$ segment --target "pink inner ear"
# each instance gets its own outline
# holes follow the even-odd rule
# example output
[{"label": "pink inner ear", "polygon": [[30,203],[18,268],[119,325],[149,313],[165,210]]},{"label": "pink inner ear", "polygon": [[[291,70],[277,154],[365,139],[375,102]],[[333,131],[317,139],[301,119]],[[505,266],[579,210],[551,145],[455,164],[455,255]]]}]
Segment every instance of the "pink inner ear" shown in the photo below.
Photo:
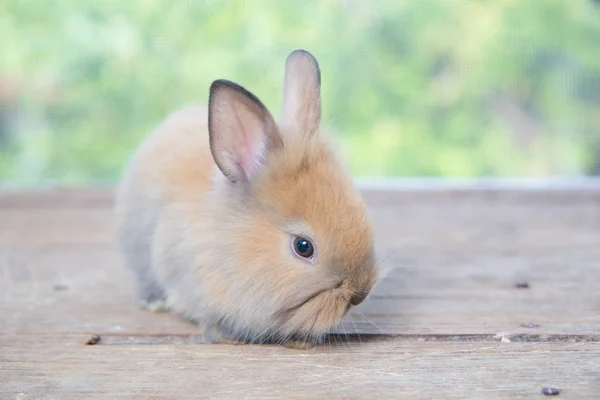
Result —
[{"label": "pink inner ear", "polygon": [[231,102],[231,108],[236,120],[236,124],[241,132],[235,145],[235,155],[237,164],[243,169],[248,179],[251,179],[257,172],[262,163],[264,155],[265,148],[263,126],[259,118],[250,112],[246,116],[240,115],[245,110],[239,110],[236,106],[235,102]]}]

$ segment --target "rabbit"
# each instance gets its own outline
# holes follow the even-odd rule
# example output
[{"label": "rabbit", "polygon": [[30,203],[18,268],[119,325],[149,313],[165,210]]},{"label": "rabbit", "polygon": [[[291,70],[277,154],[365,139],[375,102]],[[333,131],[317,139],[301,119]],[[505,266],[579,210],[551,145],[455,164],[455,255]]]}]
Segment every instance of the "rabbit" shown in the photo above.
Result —
[{"label": "rabbit", "polygon": [[189,105],[169,115],[135,152],[118,186],[116,197],[117,235],[127,264],[137,281],[137,297],[141,307],[151,311],[169,311],[199,325],[207,343],[265,344],[272,343],[294,348],[307,348],[321,343],[352,307],[364,301],[378,280],[379,272],[373,242],[373,228],[363,199],[329,136],[321,127],[321,75],[318,63],[310,52],[300,49],[289,53],[285,63],[282,114],[278,122],[258,98],[244,87],[224,79],[215,80],[209,88],[208,105]]}]

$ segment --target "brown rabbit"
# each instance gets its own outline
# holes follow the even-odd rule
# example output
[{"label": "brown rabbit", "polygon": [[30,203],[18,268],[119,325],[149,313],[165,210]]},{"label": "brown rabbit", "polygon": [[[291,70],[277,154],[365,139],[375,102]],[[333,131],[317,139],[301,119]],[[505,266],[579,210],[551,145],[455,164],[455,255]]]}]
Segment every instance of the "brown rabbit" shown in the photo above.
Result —
[{"label": "brown rabbit", "polygon": [[360,304],[370,292],[379,275],[374,253],[371,225],[363,201],[325,134],[321,130],[320,70],[314,57],[305,50],[295,50],[286,60],[282,118],[279,125],[260,100],[244,88],[227,80],[216,80],[211,84],[208,107],[189,107],[174,113],[138,149],[118,191],[117,208],[119,237],[129,266],[137,275],[139,303],[151,310],[168,309],[198,323],[210,343],[279,343],[291,346],[316,343],[341,320],[351,306]]}]

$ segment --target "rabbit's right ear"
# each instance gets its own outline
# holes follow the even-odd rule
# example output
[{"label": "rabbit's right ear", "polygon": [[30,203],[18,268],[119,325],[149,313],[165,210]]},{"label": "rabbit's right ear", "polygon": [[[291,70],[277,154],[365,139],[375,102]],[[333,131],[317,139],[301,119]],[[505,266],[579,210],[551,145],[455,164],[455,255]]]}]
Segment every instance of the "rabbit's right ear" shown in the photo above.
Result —
[{"label": "rabbit's right ear", "polygon": [[210,88],[208,125],[210,148],[215,162],[224,175],[232,182],[250,182],[259,173],[266,163],[270,153],[283,146],[283,142],[278,129],[271,114],[258,98],[241,86],[226,80],[218,80],[213,82]]},{"label": "rabbit's right ear", "polygon": [[289,54],[286,60],[283,99],[283,119],[286,123],[296,127],[301,135],[312,135],[319,127],[321,119],[321,97],[320,90],[321,78],[320,69],[317,61],[312,54],[305,50],[298,49]]}]

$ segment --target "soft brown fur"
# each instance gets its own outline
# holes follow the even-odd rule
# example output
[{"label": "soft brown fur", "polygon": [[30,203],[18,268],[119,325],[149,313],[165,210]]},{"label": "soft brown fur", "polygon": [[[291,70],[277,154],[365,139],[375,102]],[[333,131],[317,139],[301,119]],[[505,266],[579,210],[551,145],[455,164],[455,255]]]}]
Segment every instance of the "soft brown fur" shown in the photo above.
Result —
[{"label": "soft brown fur", "polygon": [[[379,275],[373,251],[371,226],[362,200],[324,133],[320,131],[320,79],[318,65],[308,52],[297,51],[290,54],[287,62],[282,122],[276,124],[259,100],[225,82],[212,84],[209,107],[189,107],[174,113],[138,149],[124,177],[117,196],[118,231],[127,262],[138,278],[140,303],[151,310],[167,308],[197,322],[204,328],[207,340],[214,342],[272,342],[291,343],[295,340],[313,341],[337,325],[352,303],[358,304],[367,296]],[[291,244],[294,234],[312,238],[317,249],[314,263],[294,256]]]}]

